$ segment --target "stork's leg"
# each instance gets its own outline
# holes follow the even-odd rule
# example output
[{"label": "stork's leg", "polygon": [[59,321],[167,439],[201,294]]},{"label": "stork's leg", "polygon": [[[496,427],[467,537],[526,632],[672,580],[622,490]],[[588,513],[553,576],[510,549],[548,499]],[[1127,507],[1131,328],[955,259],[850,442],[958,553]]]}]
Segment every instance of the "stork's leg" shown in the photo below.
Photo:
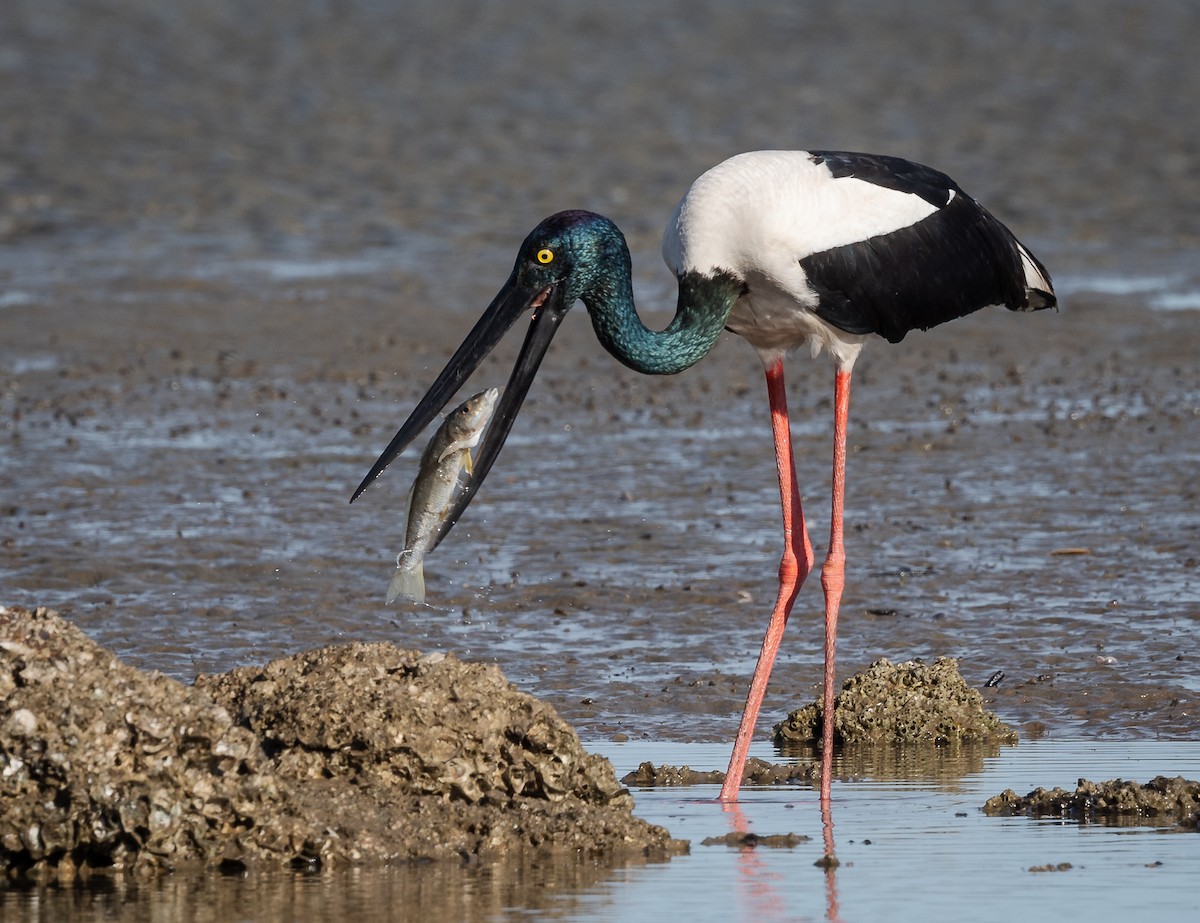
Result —
[{"label": "stork's leg", "polygon": [[835,661],[838,613],[844,582],[845,556],[843,542],[846,442],[850,386],[850,371],[838,370],[835,381],[835,409],[831,515],[831,531],[827,556],[823,566],[821,581],[825,597],[825,614],[824,677],[822,750],[820,796],[823,805],[828,805],[830,798],[834,736]]},{"label": "stork's leg", "polygon": [[787,621],[799,590],[813,565],[814,557],[803,516],[795,468],[787,409],[782,359],[767,368],[766,373],[784,525],[784,549],[779,571],[780,584],[776,604],[764,639],[747,698],[726,777],[719,796],[721,801],[736,801],[746,758],[759,711]]}]

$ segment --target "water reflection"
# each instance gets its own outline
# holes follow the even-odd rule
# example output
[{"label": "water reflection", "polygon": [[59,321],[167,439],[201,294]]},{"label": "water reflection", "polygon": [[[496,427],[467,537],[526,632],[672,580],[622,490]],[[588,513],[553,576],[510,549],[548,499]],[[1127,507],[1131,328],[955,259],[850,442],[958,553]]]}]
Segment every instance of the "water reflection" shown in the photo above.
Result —
[{"label": "water reflection", "polygon": [[[786,920],[787,904],[783,891],[796,885],[770,865],[757,846],[747,846],[740,849],[737,861],[738,905],[753,920]],[[825,919],[831,923],[840,920],[838,898],[837,871],[840,864],[836,857],[831,800],[824,796],[821,801],[822,837],[824,855],[814,864],[824,870],[826,902]],[[722,803],[721,808],[728,819],[732,832],[740,834],[752,833],[751,826],[739,803]]]},{"label": "water reflection", "polygon": [[73,885],[35,886],[0,893],[0,913],[5,921],[120,919],[129,923],[160,923],[175,920],[221,923],[242,919],[281,920],[343,920],[372,921],[419,918],[426,923],[454,923],[498,919],[516,907],[545,920],[570,918],[583,912],[603,915],[607,890],[599,887],[619,871],[653,863],[637,856],[612,860],[558,851],[523,860],[501,859],[486,863],[421,862],[387,867],[338,869],[315,872],[262,869],[239,875],[206,874],[183,869],[168,877],[146,880],[125,876],[100,876]]},{"label": "water reflection", "polygon": [[823,795],[821,799],[821,814],[824,850],[824,856],[816,863],[825,870],[827,908],[826,917],[828,921],[839,920],[837,886],[837,870],[840,864],[837,858],[833,830],[832,808],[830,798]]},{"label": "water reflection", "polygon": [[[933,747],[917,744],[874,744],[862,743],[841,745],[835,752],[832,762],[832,778],[844,780],[936,782],[953,791],[952,783],[983,771],[987,761],[998,757],[1004,744],[997,741],[944,743]],[[780,754],[789,759],[804,760],[813,758],[813,748],[797,744],[789,744],[780,748]]]}]

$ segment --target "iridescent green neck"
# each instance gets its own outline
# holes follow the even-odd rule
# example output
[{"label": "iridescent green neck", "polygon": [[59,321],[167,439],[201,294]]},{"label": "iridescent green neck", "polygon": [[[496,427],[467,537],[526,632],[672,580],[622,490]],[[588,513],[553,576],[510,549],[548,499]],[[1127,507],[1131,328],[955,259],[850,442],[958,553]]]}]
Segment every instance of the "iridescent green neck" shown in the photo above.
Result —
[{"label": "iridescent green neck", "polygon": [[693,272],[686,273],[679,279],[679,293],[676,314],[666,328],[660,331],[651,330],[642,323],[634,304],[626,250],[624,265],[603,275],[582,297],[591,317],[594,329],[602,345],[621,362],[634,370],[648,374],[675,374],[695,364],[711,350],[723,329],[730,310],[744,289],[743,284],[729,273],[720,272],[710,275]]}]

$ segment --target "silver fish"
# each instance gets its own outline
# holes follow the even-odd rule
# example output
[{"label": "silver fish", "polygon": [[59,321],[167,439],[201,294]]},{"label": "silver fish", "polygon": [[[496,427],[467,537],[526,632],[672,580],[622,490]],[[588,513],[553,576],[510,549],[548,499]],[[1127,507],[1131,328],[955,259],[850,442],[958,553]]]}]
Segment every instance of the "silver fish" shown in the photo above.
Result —
[{"label": "silver fish", "polygon": [[449,413],[428,444],[420,460],[419,471],[410,491],[408,508],[405,549],[397,556],[397,567],[388,588],[385,605],[400,597],[423,603],[425,596],[423,563],[440,523],[450,506],[462,471],[471,472],[470,449],[476,446],[493,412],[499,393],[495,387],[473,396]]}]

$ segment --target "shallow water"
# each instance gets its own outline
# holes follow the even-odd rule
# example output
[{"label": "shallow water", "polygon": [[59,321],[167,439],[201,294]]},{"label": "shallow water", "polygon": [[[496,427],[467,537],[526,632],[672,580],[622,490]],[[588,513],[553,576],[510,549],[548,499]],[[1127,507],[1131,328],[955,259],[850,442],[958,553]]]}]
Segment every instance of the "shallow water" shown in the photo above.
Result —
[{"label": "shallow water", "polygon": [[[110,919],[118,909],[123,920],[322,919],[465,921],[503,921],[534,918],[581,922],[667,918],[705,920],[928,920],[1065,919],[1079,913],[1098,923],[1135,918],[1167,921],[1193,919],[1200,906],[1198,834],[1168,824],[1128,823],[1112,826],[1051,819],[989,818],[979,810],[985,799],[1009,787],[1023,794],[1038,786],[1072,788],[1079,774],[1095,780],[1120,777],[1147,781],[1156,775],[1200,772],[1200,742],[1046,740],[982,753],[943,754],[935,763],[915,754],[886,768],[838,765],[834,792],[833,831],[840,865],[830,873],[813,865],[825,854],[816,790],[806,787],[746,789],[737,816],[714,802],[718,786],[635,790],[636,813],[691,841],[691,853],[660,863],[635,863],[607,869],[603,863],[545,858],[525,866],[432,865],[316,873],[261,873],[222,877],[179,874],[160,881],[123,883],[114,888],[0,891],[0,908],[6,921]],[[644,760],[707,769],[723,765],[726,755],[720,745],[634,742],[591,746],[608,756],[622,774]],[[700,842],[736,830],[810,837],[794,847],[745,850]],[[773,758],[769,748],[758,747],[752,755]],[[1067,863],[1070,869],[1034,871]]]},{"label": "shallow water", "polygon": [[[749,852],[694,845],[707,836],[722,836],[733,824],[710,804],[693,798],[717,793],[700,787],[685,793],[661,789],[637,794],[639,814],[693,840],[693,851],[668,870],[636,869],[626,874],[644,890],[613,888],[614,919],[647,918],[646,905],[662,907],[662,913],[694,911],[700,919],[988,920],[1003,919],[1064,919],[1077,913],[1101,921],[1133,918],[1186,919],[1200,906],[1193,884],[1200,862],[1190,834],[1165,825],[1087,825],[1062,820],[987,817],[978,810],[985,799],[1009,787],[1023,794],[1039,786],[1072,788],[1079,777],[1149,779],[1200,765],[1200,745],[1190,743],[1130,742],[1099,745],[1085,740],[1038,741],[994,752],[946,756],[931,766],[926,755],[884,767],[851,766],[851,779],[834,786],[833,823],[839,867],[829,874],[812,865],[825,854],[815,791],[754,789],[738,802],[749,829],[760,835],[795,832],[812,838],[793,849],[759,849]],[[683,748],[692,766],[720,765],[721,748]],[[1039,872],[1032,868],[1070,863],[1070,870]],[[839,778],[849,767],[836,766]]]}]

